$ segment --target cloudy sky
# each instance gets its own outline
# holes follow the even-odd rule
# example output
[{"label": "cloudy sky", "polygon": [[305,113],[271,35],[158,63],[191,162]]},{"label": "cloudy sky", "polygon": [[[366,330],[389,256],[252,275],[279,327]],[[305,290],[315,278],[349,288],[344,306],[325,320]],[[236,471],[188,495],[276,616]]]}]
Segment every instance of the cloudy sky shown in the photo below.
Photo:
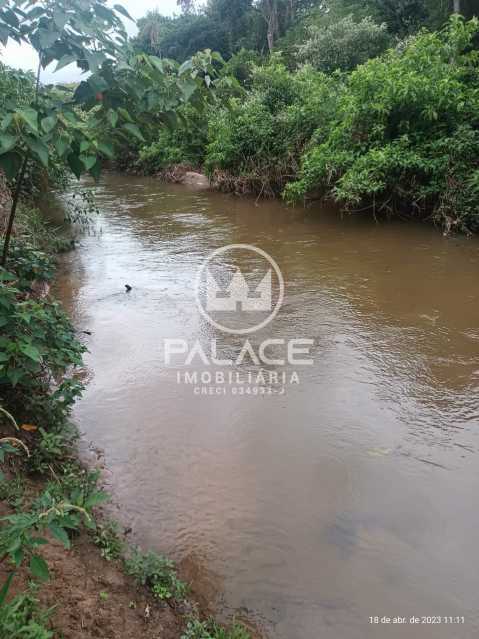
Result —
[{"label": "cloudy sky", "polygon": [[[4,63],[12,67],[27,70],[36,70],[37,64],[36,52],[31,48],[25,45],[21,46],[10,41],[6,48],[0,46],[0,60]],[[118,3],[122,4],[133,18],[137,19],[145,15],[146,11],[157,9],[164,15],[171,15],[176,12],[178,14],[178,9],[176,0],[114,0],[107,3],[111,5]],[[81,77],[81,73],[74,64],[66,67],[53,75],[54,64],[42,72],[42,81],[46,83],[57,82],[67,82],[76,81]],[[124,21],[128,31],[133,36],[136,32],[136,28],[133,23],[125,19]]]}]

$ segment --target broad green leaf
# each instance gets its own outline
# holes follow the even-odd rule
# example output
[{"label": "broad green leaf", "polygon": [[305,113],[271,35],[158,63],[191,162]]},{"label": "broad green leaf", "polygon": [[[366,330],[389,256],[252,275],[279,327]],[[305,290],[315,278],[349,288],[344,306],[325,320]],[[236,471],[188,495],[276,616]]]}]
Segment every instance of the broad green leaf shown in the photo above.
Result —
[{"label": "broad green leaf", "polygon": [[91,169],[95,164],[97,159],[96,156],[87,156],[81,155],[80,158],[87,171]]},{"label": "broad green leaf", "polygon": [[44,559],[38,555],[32,555],[30,562],[30,570],[33,575],[34,576],[42,581],[47,581],[50,576],[48,567]]},{"label": "broad green leaf", "polygon": [[70,146],[68,140],[64,139],[66,138],[59,137],[55,139],[55,148],[59,156],[62,157]]},{"label": "broad green leaf", "polygon": [[38,32],[39,39],[42,49],[47,49],[51,47],[60,36],[59,32],[53,30],[39,29]]},{"label": "broad green leaf", "polygon": [[76,103],[82,103],[87,102],[94,99],[95,94],[92,88],[88,83],[89,82],[82,81],[76,89],[73,98]]},{"label": "broad green leaf", "polygon": [[54,128],[58,119],[54,116],[49,116],[42,119],[41,124],[43,129],[46,133],[50,133]]},{"label": "broad green leaf", "polygon": [[3,11],[1,16],[2,20],[11,26],[15,28],[19,28],[19,23],[18,18],[14,11],[11,11],[13,10],[7,8]]},{"label": "broad green leaf", "polygon": [[97,159],[97,161],[93,167],[89,171],[92,176],[95,180],[97,182],[101,174],[102,166],[100,159]]},{"label": "broad green leaf", "polygon": [[67,66],[72,63],[76,62],[77,58],[76,56],[67,54],[67,55],[62,56],[58,62],[55,69],[55,72]]},{"label": "broad green leaf", "polygon": [[181,81],[179,85],[184,97],[185,101],[188,101],[191,97],[197,88],[197,83],[193,80],[188,80],[183,82],[182,83]]},{"label": "broad green leaf", "polygon": [[89,509],[107,501],[111,498],[106,492],[101,491],[97,491],[91,495],[86,499],[84,504],[85,508]]},{"label": "broad green leaf", "polygon": [[107,114],[107,117],[110,124],[113,128],[115,128],[118,122],[118,116],[117,112],[112,109],[110,109]]},{"label": "broad green leaf", "polygon": [[153,66],[159,71],[163,73],[164,71],[164,66],[163,61],[159,58],[155,56],[149,56],[149,59]]},{"label": "broad green leaf", "polygon": [[44,8],[40,7],[34,7],[34,8],[27,12],[28,18],[30,20],[34,20],[43,15],[45,11]]},{"label": "broad green leaf", "polygon": [[49,159],[49,153],[48,148],[41,140],[32,138],[26,138],[25,141],[27,145],[30,149],[40,160],[45,167],[48,167]]},{"label": "broad green leaf", "polygon": [[63,30],[65,26],[68,21],[68,15],[59,7],[55,7],[53,13],[53,19],[55,24],[59,30],[59,31],[63,31]]},{"label": "broad green leaf", "polygon": [[2,606],[5,600],[7,595],[15,572],[11,572],[8,576],[5,582],[0,591],[0,606]]},{"label": "broad green leaf", "polygon": [[174,112],[164,112],[166,113],[162,114],[161,118],[172,131],[177,125],[178,121],[178,117],[176,113]]},{"label": "broad green leaf", "polygon": [[90,148],[90,142],[86,140],[83,140],[80,144],[80,153],[82,153],[88,149]]},{"label": "broad green leaf", "polygon": [[100,52],[91,53],[85,50],[84,54],[88,64],[89,70],[95,73],[101,66],[106,59],[106,55]]},{"label": "broad green leaf", "polygon": [[98,145],[98,150],[110,159],[114,159],[115,155],[114,152],[113,147],[110,143],[104,142],[99,142]]},{"label": "broad green leaf", "polygon": [[71,543],[67,533],[64,528],[63,528],[56,523],[55,522],[51,522],[48,527],[52,535],[59,541],[63,543],[64,547],[68,549],[71,547]]},{"label": "broad green leaf", "polygon": [[24,553],[22,549],[20,548],[19,548],[12,554],[12,558],[16,567],[19,567],[22,562],[24,557]]},{"label": "broad green leaf", "polygon": [[135,22],[135,20],[134,20],[123,6],[118,4],[115,4],[114,7],[115,10],[122,15],[133,22]]},{"label": "broad green leaf", "polygon": [[27,125],[36,133],[38,133],[38,114],[36,110],[28,107],[23,109],[17,110],[18,115],[22,118]]},{"label": "broad green leaf", "polygon": [[0,24],[0,42],[3,46],[7,46],[8,40],[10,34],[10,30],[6,25],[2,24]]},{"label": "broad green leaf", "polygon": [[17,175],[20,169],[23,160],[21,156],[17,153],[12,151],[6,154],[0,155],[0,167],[3,169],[8,180],[13,180]]},{"label": "broad green leaf", "polygon": [[12,149],[16,144],[19,139],[15,136],[4,134],[0,134],[0,154],[6,153]]},{"label": "broad green leaf", "polygon": [[182,63],[178,71],[178,74],[180,75],[184,74],[187,71],[192,69],[193,67],[193,63],[191,59],[189,59]]},{"label": "broad green leaf", "polygon": [[129,122],[133,122],[133,120],[131,116],[127,110],[121,107],[120,107],[117,109],[119,114],[126,120]]},{"label": "broad green leaf", "polygon": [[3,119],[0,128],[0,130],[4,131],[9,127],[13,120],[13,115],[12,113],[8,113]]},{"label": "broad green leaf", "polygon": [[19,346],[21,352],[28,357],[34,361],[39,363],[42,361],[42,357],[39,351],[36,347],[31,344],[24,343]]},{"label": "broad green leaf", "polygon": [[0,281],[12,281],[16,280],[18,276],[5,270],[2,268],[0,268]]},{"label": "broad green leaf", "polygon": [[84,170],[83,164],[75,153],[70,153],[67,158],[68,163],[70,168],[76,177],[79,179]]},{"label": "broad green leaf", "polygon": [[102,93],[109,89],[109,85],[106,81],[102,76],[98,74],[94,74],[88,79],[88,83],[92,89],[95,94]]},{"label": "broad green leaf", "polygon": [[127,124],[123,124],[123,129],[127,130],[130,133],[135,137],[141,141],[144,141],[144,138],[138,126],[132,123],[125,123]]}]

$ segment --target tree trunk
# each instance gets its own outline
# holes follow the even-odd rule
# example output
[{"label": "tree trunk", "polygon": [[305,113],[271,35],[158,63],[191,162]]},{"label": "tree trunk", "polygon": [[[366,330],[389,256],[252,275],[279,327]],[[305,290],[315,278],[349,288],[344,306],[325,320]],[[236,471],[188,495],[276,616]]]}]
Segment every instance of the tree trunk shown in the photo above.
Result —
[{"label": "tree trunk", "polygon": [[265,17],[268,25],[267,32],[267,37],[269,52],[272,53],[273,51],[276,38],[278,31],[278,13],[277,0],[266,0],[265,3],[266,13]]},{"label": "tree trunk", "polygon": [[461,14],[461,0],[453,0],[453,12],[456,14]]},{"label": "tree trunk", "polygon": [[16,211],[23,181],[29,157],[28,152],[24,158],[22,166],[17,177],[17,181],[10,212],[8,224],[4,240],[3,252],[0,264],[4,268],[6,265],[10,243]]},{"label": "tree trunk", "polygon": [[[3,251],[0,263],[0,266],[5,267],[7,261],[11,237],[13,230],[14,221],[27,166],[30,158],[30,152],[26,151],[21,167],[17,175],[16,183],[9,218],[7,229],[5,234]],[[42,52],[40,52],[36,78],[35,97],[35,106],[38,111],[38,103],[40,83],[40,76],[42,64]]]}]

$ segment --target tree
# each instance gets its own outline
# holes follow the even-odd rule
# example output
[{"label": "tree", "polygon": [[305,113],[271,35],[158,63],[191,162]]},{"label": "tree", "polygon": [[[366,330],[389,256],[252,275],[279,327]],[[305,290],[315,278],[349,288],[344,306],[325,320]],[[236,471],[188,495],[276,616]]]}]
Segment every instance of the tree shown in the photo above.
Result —
[{"label": "tree", "polygon": [[[39,0],[32,5],[30,0],[17,1],[7,0],[0,11],[0,43],[6,45],[9,39],[30,44],[38,53],[38,67],[33,95],[27,104],[5,103],[0,110],[0,165],[9,180],[16,181],[0,265],[5,265],[22,184],[29,163],[33,157],[47,169],[56,157],[78,177],[85,171],[98,179],[103,158],[113,159],[115,141],[128,138],[144,139],[140,128],[144,120],[156,119],[175,110],[179,105],[193,98],[198,89],[211,84],[212,62],[207,56],[180,67],[163,63],[160,59],[145,55],[134,56],[128,48],[126,32],[119,15],[130,17],[120,4],[109,10],[103,0],[71,0],[53,3],[48,0]],[[57,62],[57,70],[73,62],[91,75],[79,84],[75,91],[53,92],[40,83],[40,71],[53,61]]]},{"label": "tree", "polygon": [[370,4],[374,12],[377,16],[380,22],[385,22],[391,32],[402,37],[408,34],[416,32],[422,25],[426,24],[428,16],[428,12],[425,0],[370,0]]},{"label": "tree", "polygon": [[320,0],[257,0],[254,6],[259,10],[267,25],[267,42],[270,53],[273,51],[277,39],[283,35],[294,23],[298,18],[315,7],[320,6],[323,4]]},{"label": "tree", "polygon": [[185,13],[190,13],[194,11],[195,7],[195,0],[177,0],[177,5],[181,7],[182,11]]},{"label": "tree", "polygon": [[317,69],[329,73],[337,69],[348,71],[382,53],[387,47],[391,40],[385,24],[378,25],[370,18],[366,18],[356,23],[350,15],[340,20],[324,27],[313,25],[309,29],[309,39],[298,48],[298,56],[300,60],[311,64]]}]

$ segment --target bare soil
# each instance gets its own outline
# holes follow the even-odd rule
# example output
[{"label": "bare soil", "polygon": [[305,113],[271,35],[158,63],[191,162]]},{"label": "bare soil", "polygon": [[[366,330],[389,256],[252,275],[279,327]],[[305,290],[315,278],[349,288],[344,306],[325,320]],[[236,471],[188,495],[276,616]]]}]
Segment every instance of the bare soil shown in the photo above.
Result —
[{"label": "bare soil", "polygon": [[[87,533],[83,533],[73,541],[72,550],[66,550],[60,543],[53,540],[42,548],[42,554],[50,569],[51,579],[40,588],[38,598],[45,608],[54,607],[51,624],[58,636],[67,639],[144,639],[180,639],[185,623],[180,611],[172,609],[169,605],[153,599],[144,588],[137,586],[133,579],[125,575],[119,562],[108,562],[100,556],[100,552]],[[10,597],[27,588],[27,570],[21,570],[13,579]],[[4,582],[8,574],[8,565],[4,562],[0,567],[0,583]],[[2,503],[0,511],[4,514],[8,511]]]}]

